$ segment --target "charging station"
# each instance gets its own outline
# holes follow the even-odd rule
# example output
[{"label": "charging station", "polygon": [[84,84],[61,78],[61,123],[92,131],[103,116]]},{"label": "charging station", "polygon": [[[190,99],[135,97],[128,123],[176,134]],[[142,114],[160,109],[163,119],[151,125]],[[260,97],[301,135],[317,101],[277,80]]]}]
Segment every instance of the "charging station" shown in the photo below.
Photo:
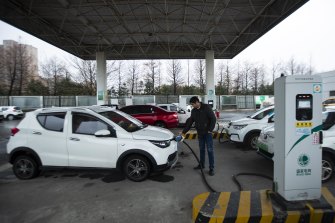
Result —
[{"label": "charging station", "polygon": [[321,150],[322,138],[322,81],[320,76],[294,75],[280,77],[275,80],[275,132],[274,155],[274,176],[273,191],[277,193],[283,198],[288,201],[293,201],[319,199],[321,195],[322,148]]}]

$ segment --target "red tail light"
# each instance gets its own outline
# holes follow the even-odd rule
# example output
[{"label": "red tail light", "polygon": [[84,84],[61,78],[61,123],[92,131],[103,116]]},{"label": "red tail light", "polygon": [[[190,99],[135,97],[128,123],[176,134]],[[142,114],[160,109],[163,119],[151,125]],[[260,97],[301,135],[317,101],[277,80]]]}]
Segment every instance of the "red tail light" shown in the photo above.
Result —
[{"label": "red tail light", "polygon": [[18,134],[19,130],[18,128],[12,128],[11,131],[13,137],[17,132]]},{"label": "red tail light", "polygon": [[220,118],[220,112],[219,111],[215,111],[216,117],[216,118]]}]

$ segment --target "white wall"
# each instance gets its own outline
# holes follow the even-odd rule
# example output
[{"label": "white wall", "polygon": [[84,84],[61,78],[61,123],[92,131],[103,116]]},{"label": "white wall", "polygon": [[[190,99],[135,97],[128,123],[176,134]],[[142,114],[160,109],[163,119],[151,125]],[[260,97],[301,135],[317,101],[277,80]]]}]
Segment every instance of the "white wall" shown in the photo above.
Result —
[{"label": "white wall", "polygon": [[335,70],[333,71],[332,71],[316,74],[321,76],[323,81],[323,100],[329,97],[330,97],[330,91],[335,91]]}]

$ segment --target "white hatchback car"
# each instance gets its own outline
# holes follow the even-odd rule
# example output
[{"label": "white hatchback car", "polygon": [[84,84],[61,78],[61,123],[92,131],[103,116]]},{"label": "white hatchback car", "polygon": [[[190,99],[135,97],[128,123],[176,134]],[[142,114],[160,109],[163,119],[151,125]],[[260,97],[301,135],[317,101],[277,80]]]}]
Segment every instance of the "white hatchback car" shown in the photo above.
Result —
[{"label": "white hatchback car", "polygon": [[174,104],[157,104],[157,106],[162,108],[168,111],[170,111],[177,112],[179,123],[179,125],[185,125],[189,117],[190,119],[191,113],[190,111],[187,111],[178,106]]},{"label": "white hatchback car", "polygon": [[24,114],[20,107],[16,106],[1,106],[0,108],[0,112],[1,110],[3,114],[5,119],[10,120],[12,120],[16,118],[21,118],[25,115]]},{"label": "white hatchback car", "polygon": [[145,180],[153,171],[162,171],[168,169],[176,163],[178,158],[177,151],[177,143],[172,132],[166,129],[145,125],[138,120],[118,110],[99,106],[91,106],[93,107],[57,108],[40,109],[26,113],[26,117],[22,120],[16,128],[12,129],[12,135],[7,145],[7,152],[9,155],[9,161],[13,166],[14,174],[20,179],[29,179],[37,176],[43,167],[76,167],[117,168],[123,171],[130,180],[137,181]]},{"label": "white hatchback car", "polygon": [[269,125],[273,122],[273,118],[274,106],[266,107],[257,111],[250,116],[227,123],[224,127],[224,129],[228,135],[231,141],[238,143],[243,143],[244,145],[253,149],[257,149],[256,142],[257,144],[257,139],[260,133],[263,128]]},{"label": "white hatchback car", "polygon": [[[322,181],[325,182],[330,180],[335,171],[334,167],[335,161],[335,110],[323,112],[323,133],[322,156]],[[274,143],[275,137],[274,133],[275,129],[273,124],[271,126],[264,128],[261,132],[257,144],[258,150],[257,152],[267,158],[273,159],[274,153]]]}]

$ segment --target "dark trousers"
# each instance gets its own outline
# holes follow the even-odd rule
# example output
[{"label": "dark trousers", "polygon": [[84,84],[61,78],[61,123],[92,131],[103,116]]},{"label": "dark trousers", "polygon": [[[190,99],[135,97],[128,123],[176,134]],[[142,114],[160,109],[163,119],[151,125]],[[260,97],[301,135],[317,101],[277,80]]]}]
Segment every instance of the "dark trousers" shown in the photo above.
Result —
[{"label": "dark trousers", "polygon": [[206,144],[207,146],[207,150],[209,161],[209,167],[210,169],[214,169],[214,154],[213,141],[212,134],[210,133],[206,133],[208,134],[198,136],[200,152],[200,162],[203,168],[204,166],[205,168],[205,156]]}]

